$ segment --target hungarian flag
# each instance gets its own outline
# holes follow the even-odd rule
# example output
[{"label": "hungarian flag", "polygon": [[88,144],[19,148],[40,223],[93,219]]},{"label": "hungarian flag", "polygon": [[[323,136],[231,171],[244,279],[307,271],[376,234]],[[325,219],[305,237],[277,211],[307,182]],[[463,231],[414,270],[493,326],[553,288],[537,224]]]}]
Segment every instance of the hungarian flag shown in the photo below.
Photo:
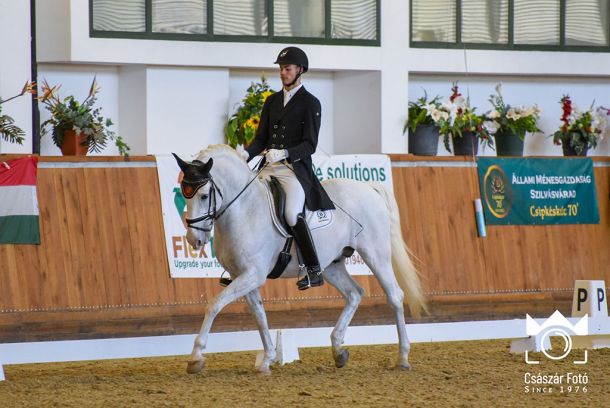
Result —
[{"label": "hungarian flag", "polygon": [[36,187],[37,181],[37,157],[27,157],[8,161],[0,161],[0,244],[40,244],[39,212]]}]

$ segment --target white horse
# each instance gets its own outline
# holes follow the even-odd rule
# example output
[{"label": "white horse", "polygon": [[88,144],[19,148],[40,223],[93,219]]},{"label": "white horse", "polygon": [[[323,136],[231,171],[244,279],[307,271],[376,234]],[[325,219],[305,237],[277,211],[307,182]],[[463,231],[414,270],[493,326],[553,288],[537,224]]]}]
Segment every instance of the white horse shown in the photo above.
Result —
[{"label": "white horse", "polygon": [[[268,205],[264,182],[255,176],[246,163],[233,149],[226,145],[214,145],[201,152],[195,161],[188,163],[175,156],[185,175],[182,185],[183,192],[187,200],[187,217],[190,224],[186,239],[196,249],[208,242],[213,223],[215,234],[213,243],[216,256],[233,280],[209,305],[188,364],[187,373],[197,373],[203,369],[205,359],[203,353],[213,321],[222,308],[244,296],[258,326],[264,348],[264,358],[257,368],[262,373],[267,374],[276,357],[259,289],[265,282],[285,243],[285,238],[274,226]],[[345,366],[350,355],[342,346],[345,333],[362,297],[363,290],[346,271],[344,249],[355,249],[379,281],[395,314],[399,343],[398,369],[409,369],[408,355],[410,348],[405,325],[403,303],[403,289],[407,294],[408,304],[413,315],[417,317],[425,305],[417,272],[410,259],[401,233],[398,208],[394,198],[380,183],[367,183],[344,179],[332,179],[322,183],[331,198],[341,209],[334,210],[332,226],[312,231],[324,279],[338,290],[347,302],[331,335],[333,356],[337,367]],[[292,259],[281,278],[295,278],[300,270],[293,246]]]}]

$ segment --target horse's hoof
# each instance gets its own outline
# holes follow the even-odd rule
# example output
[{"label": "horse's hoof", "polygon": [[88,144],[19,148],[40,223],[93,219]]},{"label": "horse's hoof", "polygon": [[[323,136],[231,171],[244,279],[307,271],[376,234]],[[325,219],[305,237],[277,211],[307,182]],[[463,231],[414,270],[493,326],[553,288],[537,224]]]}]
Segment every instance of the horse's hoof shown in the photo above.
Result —
[{"label": "horse's hoof", "polygon": [[411,370],[411,366],[410,364],[405,362],[402,362],[397,364],[396,368],[401,371],[409,371]]},{"label": "horse's hoof", "polygon": [[257,371],[260,376],[267,376],[271,375],[271,370],[269,367],[263,368],[261,367],[260,369],[259,367]]},{"label": "horse's hoof", "polygon": [[339,354],[335,356],[335,364],[337,368],[341,368],[345,366],[347,363],[349,359],[349,352],[347,349],[343,349]]},{"label": "horse's hoof", "polygon": [[204,367],[205,364],[203,360],[200,360],[196,361],[189,361],[187,367],[187,373],[191,374],[195,374],[201,372]]}]

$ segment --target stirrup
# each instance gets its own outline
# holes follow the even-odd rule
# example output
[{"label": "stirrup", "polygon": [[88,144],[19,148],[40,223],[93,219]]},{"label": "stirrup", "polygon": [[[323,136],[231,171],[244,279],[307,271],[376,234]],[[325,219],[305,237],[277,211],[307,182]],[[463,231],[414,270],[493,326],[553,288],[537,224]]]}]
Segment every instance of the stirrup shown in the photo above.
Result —
[{"label": "stirrup", "polygon": [[317,272],[311,271],[311,273],[307,267],[306,272],[304,277],[297,281],[297,286],[299,290],[305,290],[314,287],[323,286],[324,282],[322,275],[322,271]]},{"label": "stirrup", "polygon": [[225,287],[232,283],[232,279],[224,277],[223,276],[226,272],[227,271],[223,271],[219,280],[219,284],[224,287]]}]

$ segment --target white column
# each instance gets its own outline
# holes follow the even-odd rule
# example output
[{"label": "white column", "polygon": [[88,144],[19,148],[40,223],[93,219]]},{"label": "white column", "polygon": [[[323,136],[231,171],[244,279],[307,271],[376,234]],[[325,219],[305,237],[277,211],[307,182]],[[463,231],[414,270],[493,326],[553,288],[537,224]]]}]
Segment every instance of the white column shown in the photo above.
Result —
[{"label": "white column", "polygon": [[407,138],[402,132],[407,117],[408,105],[408,67],[409,29],[409,1],[382,1],[380,15],[381,23],[381,48],[382,54],[381,71],[381,152],[386,153],[405,153],[407,149]]},{"label": "white column", "polygon": [[119,92],[118,105],[120,127],[119,133],[130,147],[130,155],[145,155],[148,153],[147,138],[147,106],[146,102],[147,98],[147,70],[145,66],[123,66],[119,68]]},{"label": "white column", "polygon": [[[30,22],[30,1],[0,0],[0,50],[2,50],[2,58],[0,62],[0,97],[6,99],[19,93],[26,81],[30,79],[31,71]],[[0,153],[32,153],[32,117],[31,100],[30,95],[26,95],[2,105],[3,114],[7,114],[15,120],[15,124],[25,131],[25,140],[22,145],[5,141],[0,138]]]}]

